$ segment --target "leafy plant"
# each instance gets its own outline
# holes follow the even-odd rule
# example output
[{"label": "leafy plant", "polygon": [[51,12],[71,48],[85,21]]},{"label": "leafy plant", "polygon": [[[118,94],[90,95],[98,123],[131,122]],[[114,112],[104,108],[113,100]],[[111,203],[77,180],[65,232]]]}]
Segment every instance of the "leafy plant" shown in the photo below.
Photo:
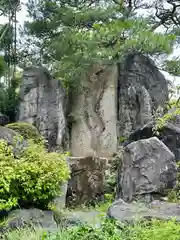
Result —
[{"label": "leafy plant", "polygon": [[122,136],[119,137],[119,142],[122,144],[123,143],[127,140],[126,137]]},{"label": "leafy plant", "polygon": [[48,153],[42,144],[35,144],[32,142],[30,142],[28,147],[23,151],[17,159],[13,154],[11,146],[8,146],[6,142],[1,140],[0,143],[0,205],[0,211],[4,210],[8,210],[19,205],[21,206],[23,204],[36,205],[43,208],[47,206],[50,200],[62,193],[60,188],[61,184],[69,178],[69,170],[67,164],[65,160],[65,156],[58,153]]}]

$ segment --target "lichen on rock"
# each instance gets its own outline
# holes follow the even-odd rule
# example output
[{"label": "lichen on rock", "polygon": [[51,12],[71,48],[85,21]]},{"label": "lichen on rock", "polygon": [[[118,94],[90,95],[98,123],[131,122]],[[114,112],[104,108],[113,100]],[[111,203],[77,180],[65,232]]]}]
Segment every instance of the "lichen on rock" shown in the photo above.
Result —
[{"label": "lichen on rock", "polygon": [[40,134],[36,127],[31,124],[23,122],[15,122],[17,123],[13,123],[6,125],[6,127],[15,131],[25,138],[26,139],[31,139],[36,143],[41,143],[43,142],[43,138]]}]

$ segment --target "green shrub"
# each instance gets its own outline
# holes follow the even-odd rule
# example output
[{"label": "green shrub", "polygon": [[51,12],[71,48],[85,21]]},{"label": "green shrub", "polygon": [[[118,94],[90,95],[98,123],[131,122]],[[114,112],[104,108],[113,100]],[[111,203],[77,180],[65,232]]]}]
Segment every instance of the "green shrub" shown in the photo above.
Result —
[{"label": "green shrub", "polygon": [[0,204],[0,210],[8,210],[19,205],[24,204],[36,205],[42,207],[42,208],[47,207],[49,201],[53,199],[53,197],[60,195],[60,186],[64,181],[68,179],[69,175],[69,170],[67,164],[65,160],[65,155],[60,154],[55,152],[49,153],[47,151],[42,144],[35,144],[31,142],[27,148],[23,151],[17,159],[13,154],[11,146],[8,146],[6,142],[1,140],[0,143]]},{"label": "green shrub", "polygon": [[28,123],[22,122],[15,122],[17,123],[12,123],[5,126],[17,132],[21,135],[26,139],[32,139],[35,143],[39,143],[43,142],[43,138],[40,134],[36,127]]}]

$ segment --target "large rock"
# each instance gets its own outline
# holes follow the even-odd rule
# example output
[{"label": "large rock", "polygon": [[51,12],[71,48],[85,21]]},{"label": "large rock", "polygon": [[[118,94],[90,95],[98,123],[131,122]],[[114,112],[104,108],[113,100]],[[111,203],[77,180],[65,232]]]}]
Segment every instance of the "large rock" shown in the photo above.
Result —
[{"label": "large rock", "polygon": [[137,140],[149,138],[153,136],[157,136],[173,153],[175,155],[175,159],[176,161],[180,161],[180,115],[177,115],[172,118],[172,119],[165,123],[163,127],[160,129],[158,129],[158,135],[153,129],[155,125],[155,121],[150,122],[142,127],[137,129],[132,133],[131,134],[128,141],[127,140],[126,144],[129,142],[137,141]]},{"label": "large rock", "polygon": [[117,150],[117,135],[116,131],[117,115],[117,77],[117,67],[115,66],[103,67],[105,66],[96,66],[87,74],[86,78],[82,80],[82,87],[81,91],[76,94],[74,93],[70,102],[71,108],[71,151],[73,156],[84,156],[84,157],[97,155],[95,156],[107,157],[112,156]]},{"label": "large rock", "polygon": [[161,194],[165,194],[166,190],[171,189],[175,186],[177,171],[174,155],[158,138],[152,136],[152,138],[141,140],[128,144],[124,149],[121,166],[121,170],[119,171],[118,182],[118,188],[117,197],[119,197],[126,201],[132,201],[135,197],[143,195],[147,195],[152,193]]},{"label": "large rock", "polygon": [[118,95],[118,127],[119,131],[118,133],[119,137],[122,137],[128,139],[130,133],[148,123],[152,119],[154,112],[158,110],[160,113],[163,109],[168,99],[168,92],[167,81],[151,59],[139,54],[129,54],[125,60],[119,67]]},{"label": "large rock", "polygon": [[104,188],[105,172],[107,165],[107,159],[103,158],[95,157],[70,157],[68,161],[71,169],[71,178],[68,185],[67,199],[67,203],[70,204],[76,205],[83,204],[95,201],[100,200],[103,198],[104,192]]},{"label": "large rock", "polygon": [[180,219],[180,204],[174,203],[165,202],[157,201],[159,200],[154,201],[148,205],[141,203],[136,202],[130,203],[126,203],[121,199],[119,199],[112,204],[108,210],[108,217],[115,219],[121,222],[129,222],[133,223],[134,221],[143,220],[157,219],[160,220],[169,220],[173,218],[175,218],[179,223]]},{"label": "large rock", "polygon": [[35,125],[40,132],[48,141],[49,146],[50,150],[64,147],[66,144],[67,131],[66,130],[66,120],[65,115],[66,109],[65,92],[60,82],[60,81],[52,79],[47,69],[43,67],[35,68],[37,67],[29,67],[24,70],[22,82],[20,89],[20,100],[19,121],[23,122],[27,122]]},{"label": "large rock", "polygon": [[57,230],[57,225],[55,220],[54,219],[54,215],[52,211],[43,211],[39,209],[33,208],[31,209],[19,209],[11,211],[5,219],[4,224],[2,221],[0,228],[0,232],[5,232],[10,230],[22,228],[27,227],[35,227],[42,228],[49,231],[53,231]]}]

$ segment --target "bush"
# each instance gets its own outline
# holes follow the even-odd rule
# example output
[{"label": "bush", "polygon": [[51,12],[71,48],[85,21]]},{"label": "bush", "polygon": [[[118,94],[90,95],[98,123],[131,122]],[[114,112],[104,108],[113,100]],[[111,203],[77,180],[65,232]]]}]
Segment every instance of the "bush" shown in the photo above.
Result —
[{"label": "bush", "polygon": [[43,142],[43,138],[40,134],[36,127],[28,123],[22,122],[15,122],[17,123],[12,123],[5,126],[17,132],[21,135],[26,139],[31,139],[35,142],[33,143],[39,143]]},{"label": "bush", "polygon": [[0,179],[0,211],[4,210],[8,210],[19,205],[25,204],[32,206],[37,206],[41,208],[46,208],[50,200],[51,200],[56,196],[60,196],[60,186],[63,182],[67,180],[69,176],[69,169],[65,160],[65,156],[55,152],[49,153],[47,151],[42,144],[35,144],[31,142],[27,148],[23,151],[17,159],[13,154],[12,147],[8,145],[6,141],[0,140],[0,172],[1,170]]}]

